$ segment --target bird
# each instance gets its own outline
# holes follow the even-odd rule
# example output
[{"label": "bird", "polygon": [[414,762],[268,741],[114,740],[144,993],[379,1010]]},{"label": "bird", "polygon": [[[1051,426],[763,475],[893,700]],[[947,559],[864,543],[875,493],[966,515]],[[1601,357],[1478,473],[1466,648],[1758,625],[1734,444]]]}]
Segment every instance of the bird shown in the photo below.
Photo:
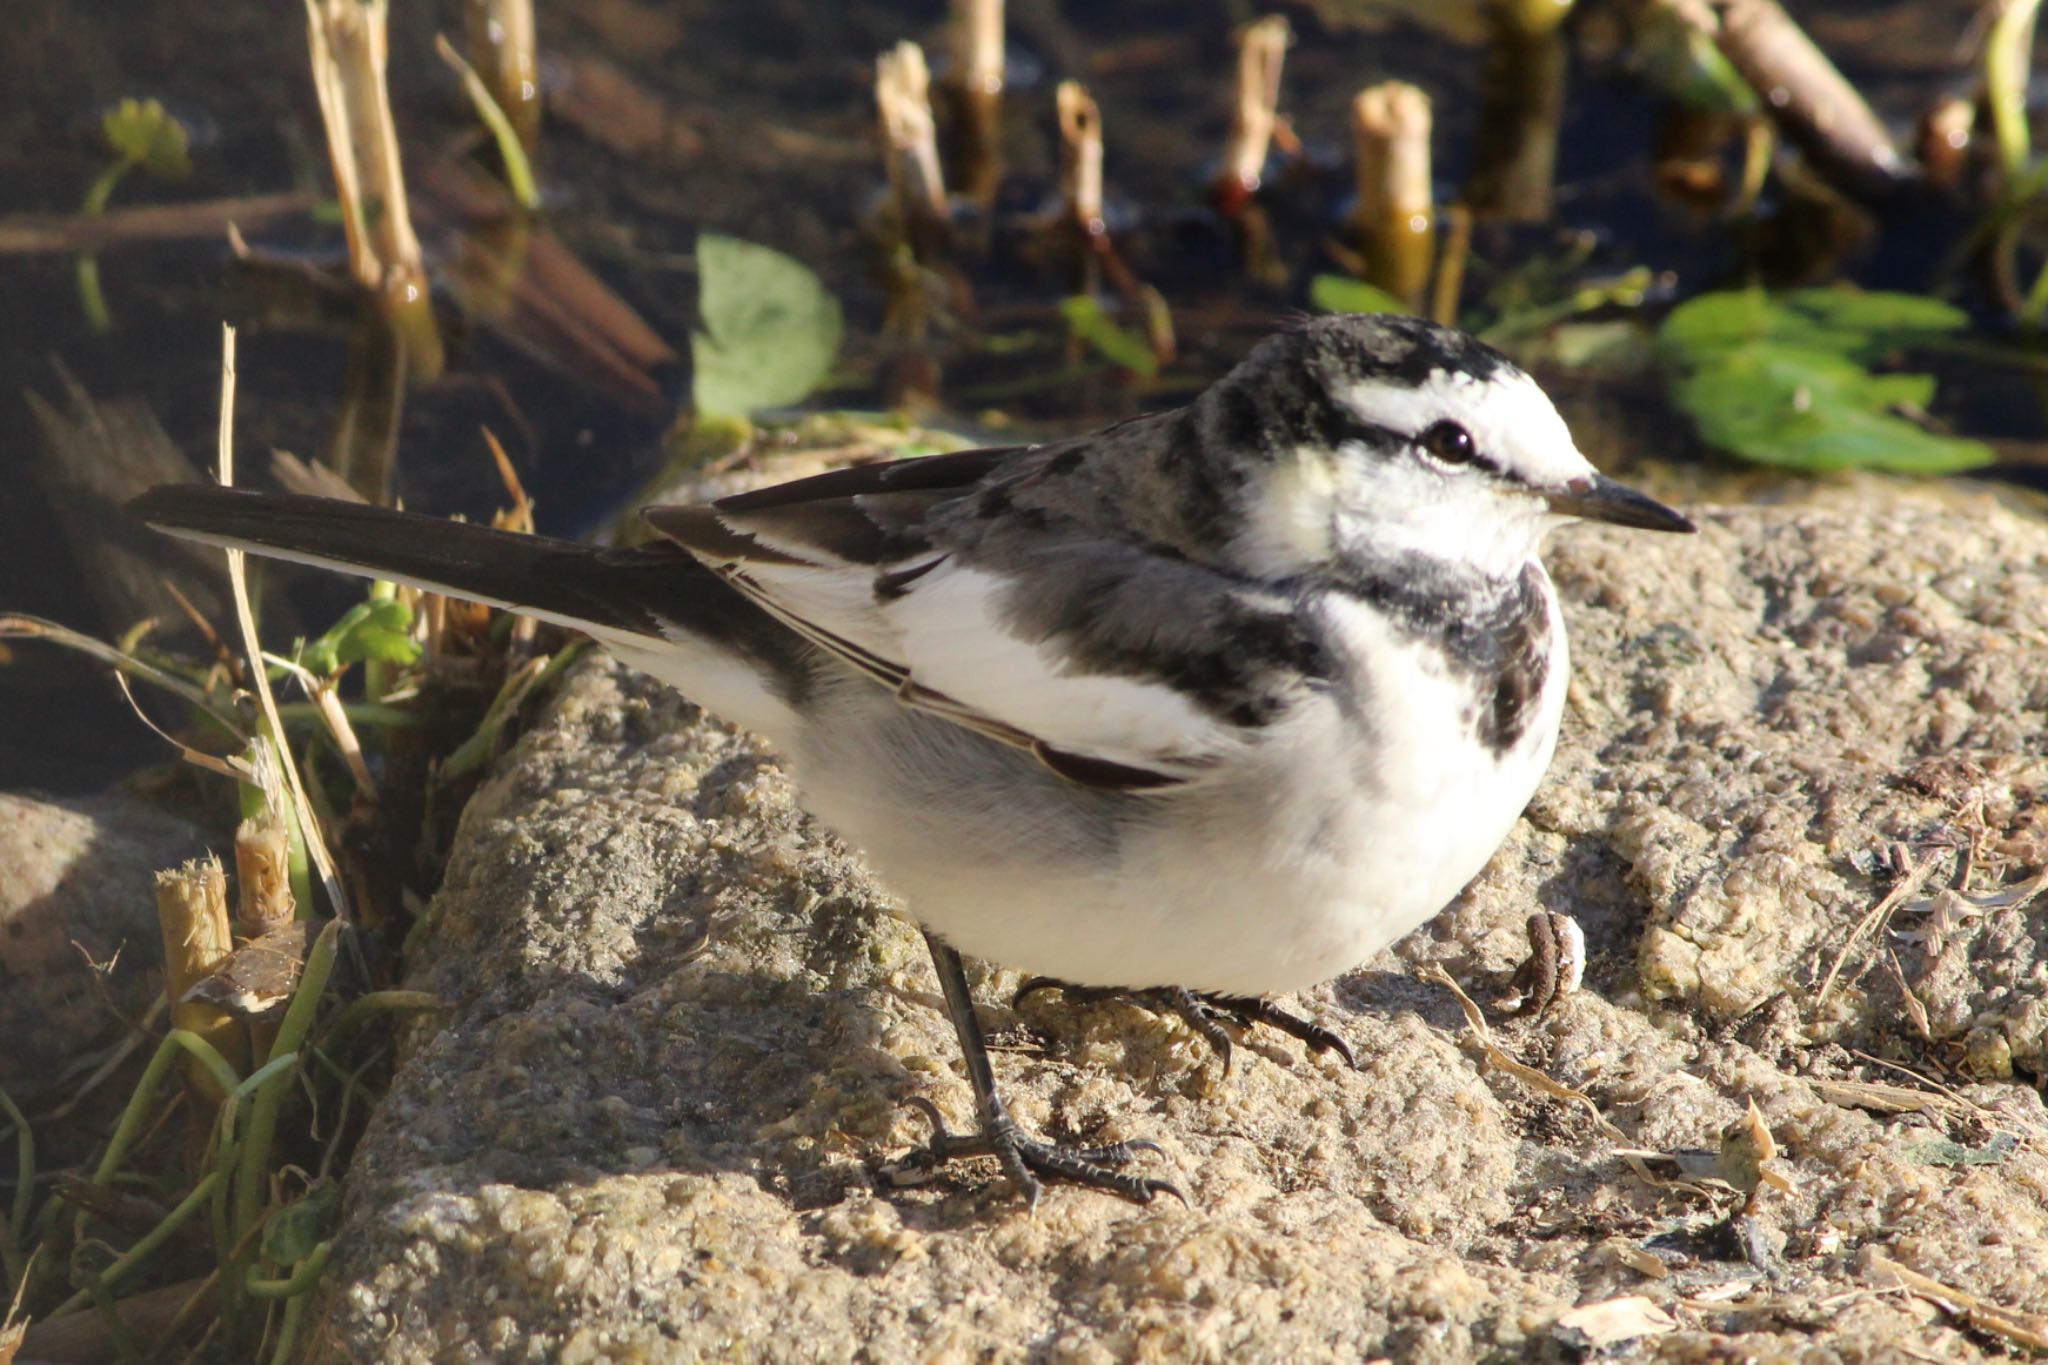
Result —
[{"label": "bird", "polygon": [[1409,316],[1361,314],[1300,319],[1269,336],[1189,403],[1068,439],[858,465],[704,503],[644,508],[650,543],[608,549],[317,497],[196,484],[152,488],[131,505],[150,526],[184,538],[417,587],[569,626],[781,751],[808,811],[860,851],[924,933],[974,1094],[976,1128],[951,1134],[928,1101],[931,1162],[989,1155],[1034,1208],[1047,1180],[1097,1188],[1143,1203],[1179,1188],[1130,1169],[1148,1141],[1069,1146],[1026,1132],[1003,1104],[961,957],[967,953],[1083,994],[1123,991],[1180,1010],[1212,1037],[1222,1021],[1274,1023],[1317,1047],[1340,1047],[1335,1035],[1271,1002],[1349,971],[1441,911],[1501,846],[1552,760],[1570,667],[1563,618],[1538,550],[1550,529],[1582,519],[1665,533],[1695,529],[1684,515],[1594,469],[1541,387],[1502,353],[1467,334]]}]

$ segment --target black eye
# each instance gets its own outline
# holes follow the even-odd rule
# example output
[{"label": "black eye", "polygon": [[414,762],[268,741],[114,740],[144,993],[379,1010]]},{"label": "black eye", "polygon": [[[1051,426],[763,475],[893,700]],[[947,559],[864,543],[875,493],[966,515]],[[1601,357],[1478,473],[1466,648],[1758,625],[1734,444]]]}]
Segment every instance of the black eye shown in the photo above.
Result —
[{"label": "black eye", "polygon": [[1473,462],[1479,454],[1468,431],[1456,422],[1445,420],[1433,424],[1420,435],[1418,442],[1429,454],[1446,463],[1463,464]]}]

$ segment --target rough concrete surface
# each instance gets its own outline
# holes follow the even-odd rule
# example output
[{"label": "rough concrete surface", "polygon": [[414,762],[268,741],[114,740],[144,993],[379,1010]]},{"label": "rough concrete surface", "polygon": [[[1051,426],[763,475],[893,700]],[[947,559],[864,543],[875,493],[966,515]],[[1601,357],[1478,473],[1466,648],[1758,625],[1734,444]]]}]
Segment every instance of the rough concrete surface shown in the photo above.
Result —
[{"label": "rough concrete surface", "polygon": [[[419,1031],[356,1159],[318,1352],[334,1360],[1465,1360],[1477,1358],[1962,1359],[2009,1350],[2048,1315],[2048,1117],[2037,1089],[2048,1066],[2048,904],[1993,901],[2047,863],[2048,528],[1994,505],[1859,483],[1796,506],[1706,511],[1692,539],[1579,528],[1556,536],[1549,560],[1568,604],[1577,674],[1556,770],[1505,850],[1451,910],[1396,949],[1297,1003],[1349,1037],[1358,1070],[1275,1037],[1245,1037],[1230,1076],[1188,1030],[1122,1003],[1075,1005],[1050,992],[1010,1010],[1013,973],[977,981],[1004,1088],[1021,1122],[1059,1136],[1156,1139],[1192,1208],[1053,1187],[1034,1216],[979,1162],[900,1188],[885,1173],[928,1135],[913,1095],[965,1126],[970,1098],[920,941],[852,855],[802,816],[770,752],[657,686],[595,660],[575,670],[471,805],[410,982],[455,1004],[443,1023]],[[1544,1017],[1491,1023],[1502,1052],[1587,1095],[1600,1115],[1488,1063],[1449,989],[1418,973],[1440,963],[1482,1003],[1502,994],[1533,908],[1570,912],[1589,937],[1587,986]],[[1780,1149],[1748,1210],[1724,1187],[1647,1182],[1615,1150],[1712,1151],[1753,1100]],[[1913,877],[1889,917],[1856,930],[1904,873]],[[1908,1293],[1897,1265],[1955,1291]],[[1742,1178],[1709,1156],[1679,1170]],[[1956,896],[1957,845],[1975,845]],[[1644,1298],[1560,1322],[1575,1307]]]},{"label": "rough concrete surface", "polygon": [[66,1065],[124,1027],[121,1014],[139,1015],[152,995],[160,997],[162,952],[153,891],[155,873],[206,852],[206,838],[196,826],[119,791],[88,799],[64,800],[0,791],[0,1009],[0,1086],[26,1105],[66,1075]]}]

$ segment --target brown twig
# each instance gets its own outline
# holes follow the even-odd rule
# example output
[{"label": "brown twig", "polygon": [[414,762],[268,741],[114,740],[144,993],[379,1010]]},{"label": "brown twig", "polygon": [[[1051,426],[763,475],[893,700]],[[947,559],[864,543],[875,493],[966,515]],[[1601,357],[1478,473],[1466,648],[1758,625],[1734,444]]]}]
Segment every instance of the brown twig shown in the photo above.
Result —
[{"label": "brown twig", "polygon": [[964,88],[993,94],[1002,91],[1005,81],[1005,8],[1003,0],[953,0],[955,80]]},{"label": "brown twig", "polygon": [[[97,1313],[82,1312],[55,1319],[32,1322],[22,1342],[23,1359],[51,1362],[103,1361],[121,1358],[115,1333],[105,1317]],[[199,1293],[213,1285],[214,1275],[121,1296],[114,1308],[120,1328],[137,1342],[160,1343],[174,1341],[181,1333],[178,1323],[187,1304]]]},{"label": "brown twig", "polygon": [[[264,782],[267,796],[280,808],[288,807],[298,821],[300,834],[337,919],[347,921],[349,901],[305,791],[262,660],[264,656],[247,592],[245,551],[227,548],[226,555],[231,590],[250,675],[281,771],[276,787]],[[222,485],[234,484],[233,422],[236,387],[236,332],[224,325],[217,460],[217,471]]]},{"label": "brown twig", "polygon": [[2036,1351],[2048,1350],[2048,1314],[2028,1313],[2004,1307],[1972,1293],[1931,1278],[1875,1250],[1866,1253],[1865,1270],[1880,1283],[1891,1283],[1918,1297],[1936,1305],[1980,1331]]},{"label": "brown twig", "polygon": [[518,211],[501,187],[470,167],[428,167],[423,174],[423,210],[449,218],[458,251],[443,276],[451,293],[468,313],[545,362],[605,389],[622,401],[652,410],[659,405],[659,384],[648,371],[675,361],[675,352],[645,320],[562,245],[550,230]]},{"label": "brown twig", "polygon": [[1931,856],[1915,864],[1904,844],[1894,845],[1895,857],[1904,859],[1903,874],[1887,894],[1862,917],[1838,952],[1814,1001],[1815,1013],[1826,1004],[1847,958],[1861,940],[1872,932],[1880,929],[1899,906],[1913,896],[1940,864],[1940,858]]},{"label": "brown twig", "polygon": [[1711,0],[1715,43],[1745,81],[1757,91],[1775,123],[1824,170],[1833,172],[1852,190],[1882,189],[1911,177],[1912,172],[1869,105],[1790,15],[1774,0]]},{"label": "brown twig", "polygon": [[704,137],[678,109],[616,65],[589,52],[551,54],[551,68],[560,70],[561,79],[549,92],[547,104],[553,116],[586,137],[622,155],[659,166],[679,166],[697,158],[704,150]]},{"label": "brown twig", "polygon": [[234,224],[253,226],[311,211],[318,197],[308,191],[289,191],[186,203],[109,209],[97,214],[21,214],[0,216],[0,255],[87,251],[136,242],[209,237]]}]

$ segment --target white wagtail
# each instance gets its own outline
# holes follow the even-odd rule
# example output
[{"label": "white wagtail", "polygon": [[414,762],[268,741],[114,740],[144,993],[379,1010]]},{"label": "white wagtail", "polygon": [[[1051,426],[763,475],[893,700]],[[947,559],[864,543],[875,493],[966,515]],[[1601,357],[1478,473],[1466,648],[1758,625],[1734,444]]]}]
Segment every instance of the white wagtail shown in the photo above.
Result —
[{"label": "white wagtail", "polygon": [[1500,353],[1460,333],[1411,318],[1345,315],[1305,322],[1270,338],[1190,405],[1047,445],[979,450],[850,468],[700,505],[650,507],[643,516],[664,539],[639,549],[599,549],[323,499],[202,486],[158,487],[134,505],[149,524],[184,537],[420,587],[569,625],[782,750],[812,812],[864,852],[924,930],[977,1101],[979,1132],[934,1136],[932,1158],[990,1153],[1029,1200],[1053,1177],[1147,1200],[1174,1187],[1123,1170],[1142,1143],[1070,1148],[1025,1135],[1000,1100],[959,954],[968,953],[1085,989],[1120,988],[1222,1017],[1275,1023],[1322,1047],[1335,1037],[1264,1002],[1344,973],[1437,913],[1499,847],[1550,762],[1566,692],[1568,652],[1556,595],[1536,553],[1548,529],[1579,517],[1662,531],[1692,530],[1685,517],[1595,471],[1540,388]]}]

